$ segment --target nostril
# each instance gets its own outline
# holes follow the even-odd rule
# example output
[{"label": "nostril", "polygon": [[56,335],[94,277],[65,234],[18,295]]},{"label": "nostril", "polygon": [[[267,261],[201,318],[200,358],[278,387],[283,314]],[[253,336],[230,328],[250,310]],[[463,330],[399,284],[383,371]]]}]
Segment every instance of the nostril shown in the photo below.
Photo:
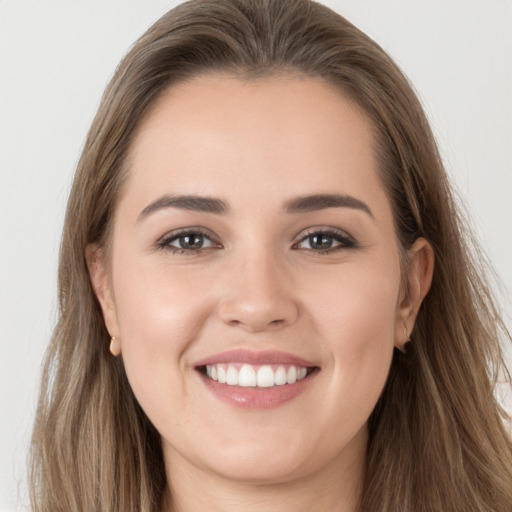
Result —
[{"label": "nostril", "polygon": [[286,320],[282,319],[271,320],[267,322],[265,319],[246,319],[246,321],[234,319],[227,321],[229,326],[238,328],[242,327],[252,332],[281,327],[286,324]]},{"label": "nostril", "polygon": [[223,323],[232,327],[243,328],[253,332],[269,329],[281,328],[294,322],[297,317],[297,305],[289,298],[283,297],[278,300],[274,298],[250,294],[246,289],[244,295],[230,298],[222,301],[219,305],[218,314]]}]

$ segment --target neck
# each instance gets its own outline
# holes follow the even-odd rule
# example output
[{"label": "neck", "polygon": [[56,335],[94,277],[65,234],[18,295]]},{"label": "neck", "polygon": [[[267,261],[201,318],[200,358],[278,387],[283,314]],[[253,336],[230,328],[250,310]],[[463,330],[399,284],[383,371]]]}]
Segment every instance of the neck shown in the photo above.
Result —
[{"label": "neck", "polygon": [[166,457],[166,467],[169,485],[161,512],[202,512],[206,509],[210,512],[263,512],[281,512],[286,509],[296,512],[330,512],[334,509],[338,512],[356,512],[360,497],[364,472],[364,458],[367,438],[366,431],[357,435],[361,437],[359,442],[352,446],[349,453],[342,453],[316,472],[277,483],[243,482],[224,477],[208,470],[198,468],[189,463],[175,452]]}]

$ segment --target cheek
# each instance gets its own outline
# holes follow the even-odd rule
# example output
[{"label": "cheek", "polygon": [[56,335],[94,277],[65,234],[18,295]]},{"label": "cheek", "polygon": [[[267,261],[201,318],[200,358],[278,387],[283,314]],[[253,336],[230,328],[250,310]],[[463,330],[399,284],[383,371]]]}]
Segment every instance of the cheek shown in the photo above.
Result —
[{"label": "cheek", "polygon": [[[314,316],[319,322],[319,326],[329,338],[333,338],[333,343],[341,349],[345,347],[351,350],[359,347],[362,351],[369,345],[381,345],[393,338],[400,284],[400,268],[397,258],[383,257],[378,263],[370,263],[356,260],[334,270],[328,269],[323,275],[319,274],[314,275],[303,294],[305,301],[309,304],[308,308],[315,311]],[[334,342],[338,339],[339,343]]]},{"label": "cheek", "polygon": [[199,336],[199,332],[210,309],[208,299],[204,294],[199,293],[197,282],[191,282],[183,272],[170,272],[164,268],[155,268],[145,264],[130,265],[130,261],[120,261],[117,267],[119,279],[114,280],[114,288],[117,314],[122,342],[122,355],[128,378],[139,401],[145,404],[157,402],[161,393],[168,393],[168,389],[179,390],[184,386],[183,376],[186,369],[182,355],[189,345]]},{"label": "cheek", "polygon": [[335,409],[342,393],[344,401],[351,402],[355,416],[369,415],[380,395],[388,375],[394,344],[397,305],[400,283],[400,265],[391,263],[383,268],[381,265],[360,267],[353,265],[348,272],[341,272],[329,281],[325,280],[322,301],[318,292],[311,299],[312,318],[316,321],[315,327],[328,352],[327,357],[331,377],[331,393],[326,394],[333,399],[332,408]]},{"label": "cheek", "polygon": [[199,319],[207,313],[203,306],[204,292],[200,287],[201,276],[195,276],[191,280],[191,274],[177,268],[169,268],[160,262],[154,262],[152,257],[145,262],[142,258],[138,261],[119,259],[117,277],[114,274],[114,287],[117,316],[125,339],[132,338],[141,340],[144,349],[152,344],[164,343],[177,349],[175,342],[194,335],[194,329],[199,327]]}]

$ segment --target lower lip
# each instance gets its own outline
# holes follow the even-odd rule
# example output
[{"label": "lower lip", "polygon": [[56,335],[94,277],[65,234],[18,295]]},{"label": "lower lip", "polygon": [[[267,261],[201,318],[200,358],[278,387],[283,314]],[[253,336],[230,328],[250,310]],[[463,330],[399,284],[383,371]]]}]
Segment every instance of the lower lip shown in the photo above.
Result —
[{"label": "lower lip", "polygon": [[229,404],[240,408],[255,409],[271,409],[276,408],[295,398],[306,390],[311,383],[317,373],[316,369],[303,379],[293,384],[286,384],[279,386],[275,386],[268,388],[246,387],[236,386],[220,383],[201,374],[202,380],[209,390],[219,399]]}]

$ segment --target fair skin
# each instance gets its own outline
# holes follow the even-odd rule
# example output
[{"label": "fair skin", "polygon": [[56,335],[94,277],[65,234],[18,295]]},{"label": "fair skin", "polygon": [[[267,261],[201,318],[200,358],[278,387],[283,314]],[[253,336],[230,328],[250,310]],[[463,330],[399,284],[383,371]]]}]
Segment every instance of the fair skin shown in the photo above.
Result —
[{"label": "fair skin", "polygon": [[[202,76],[170,88],[157,101],[138,128],[127,163],[129,175],[116,208],[109,260],[95,245],[87,248],[91,276],[110,334],[120,339],[111,346],[115,356],[121,353],[128,377],[139,403],[161,435],[170,491],[165,507],[172,511],[354,511],[359,497],[367,438],[367,421],[385,385],[394,348],[404,346],[421,303],[430,285],[434,257],[430,245],[420,238],[409,251],[408,275],[400,276],[400,258],[389,201],[379,179],[374,156],[371,123],[355,105],[323,81],[295,76],[279,76],[249,82],[224,75]],[[240,386],[212,380],[211,371],[238,370],[246,363],[257,373],[264,365],[273,375],[271,384]],[[279,366],[292,373],[304,367],[302,380],[277,384]]]}]

